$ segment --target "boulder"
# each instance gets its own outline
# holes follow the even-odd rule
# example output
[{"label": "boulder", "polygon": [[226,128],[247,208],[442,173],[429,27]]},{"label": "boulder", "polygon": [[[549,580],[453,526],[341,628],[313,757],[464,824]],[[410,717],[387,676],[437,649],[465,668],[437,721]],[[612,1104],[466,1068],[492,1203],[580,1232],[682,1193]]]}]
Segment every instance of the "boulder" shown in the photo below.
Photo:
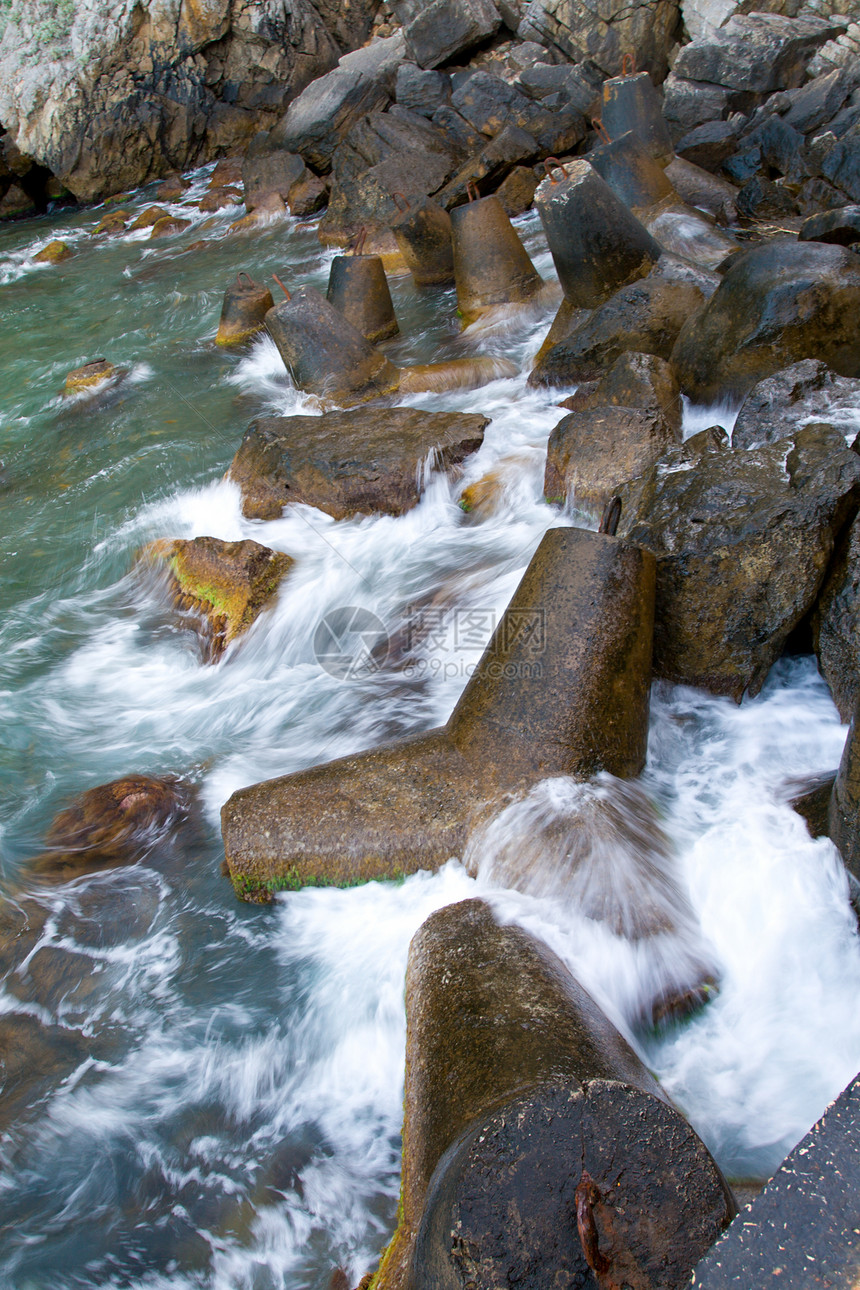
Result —
[{"label": "boulder", "polygon": [[268,198],[274,193],[286,203],[295,184],[309,177],[309,173],[301,156],[294,152],[277,150],[246,158],[242,172],[245,206],[249,212],[266,204]]},{"label": "boulder", "polygon": [[821,166],[821,171],[824,176],[844,192],[855,202],[860,202],[860,121],[842,137],[828,153]]},{"label": "boulder", "polygon": [[127,210],[114,210],[104,215],[92,231],[92,236],[109,235],[125,231],[130,215]]},{"label": "boulder", "polygon": [[741,249],[739,242],[728,233],[715,227],[710,218],[676,198],[667,198],[646,210],[639,210],[638,215],[644,227],[665,250],[661,262],[671,256],[678,261],[685,260],[689,265],[715,272],[723,268],[727,257]]},{"label": "boulder", "polygon": [[493,138],[507,126],[514,126],[531,134],[540,156],[569,153],[585,138],[586,128],[581,112],[569,105],[550,109],[533,100],[501,78],[480,70],[469,77],[452,95],[452,107],[482,135]]},{"label": "boulder", "polygon": [[738,215],[745,219],[764,222],[784,220],[795,216],[798,212],[797,204],[789,191],[761,175],[756,175],[741,186],[737,199]]},{"label": "boulder", "polygon": [[664,1093],[592,999],[550,949],[516,926],[500,926],[483,900],[467,900],[435,912],[418,931],[410,947],[406,984],[407,1038],[401,1194],[398,1231],[383,1258],[374,1284],[381,1290],[429,1290],[429,1286],[519,1285],[531,1290],[555,1284],[584,1285],[611,1269],[614,1278],[639,1290],[656,1285],[681,1285],[688,1271],[735,1212],[731,1194],[703,1144],[668,1103]]},{"label": "boulder", "polygon": [[335,149],[353,125],[368,113],[385,107],[390,101],[390,94],[385,85],[360,73],[337,69],[314,81],[292,102],[285,116],[271,131],[270,138],[273,145],[289,154],[298,153],[310,166],[326,172],[330,167]]},{"label": "boulder", "polygon": [[662,416],[676,435],[680,436],[682,421],[682,407],[679,388],[672,368],[666,361],[654,355],[635,352],[624,352],[597,380],[582,384],[573,395],[563,401],[562,406],[574,411],[584,411],[602,407],[619,407],[657,413]]},{"label": "boulder", "polygon": [[[329,71],[344,50],[363,43],[370,31],[376,4],[361,0],[345,8],[298,0],[288,9],[272,4],[251,6],[220,0],[202,4],[117,6],[110,0],[90,0],[85,6],[70,6],[59,16],[50,0],[32,0],[27,24],[6,24],[0,49],[0,118],[19,148],[51,170],[80,201],[91,201],[203,163],[223,152],[243,148],[254,132],[274,121],[294,94],[315,77]],[[41,38],[40,57],[33,59],[33,31],[40,29],[52,33]]]},{"label": "boulder", "polygon": [[213,213],[230,206],[242,205],[242,195],[236,187],[219,187],[210,187],[198,205],[202,213]]},{"label": "boulder", "polygon": [[639,773],[645,761],[653,604],[654,557],[607,535],[560,527],[545,536],[445,728],[238,791],[222,809],[222,828],[228,867],[237,894],[249,900],[268,900],[276,890],[309,884],[347,885],[437,867],[464,850],[472,826],[500,795],[558,773],[587,778],[603,768],[622,778]]},{"label": "boulder", "polygon": [[730,92],[724,87],[699,81],[693,81],[677,75],[672,71],[663,84],[663,113],[672,141],[676,142],[697,127],[709,122],[722,120],[728,115]]},{"label": "boulder", "polygon": [[522,166],[516,166],[499,186],[495,193],[507,216],[511,219],[524,213],[531,208],[538,183],[538,179],[532,170]]},{"label": "boulder", "polygon": [[38,263],[46,263],[55,264],[60,263],[72,257],[74,253],[65,241],[53,240],[33,256],[33,262]]},{"label": "boulder", "polygon": [[726,180],[713,175],[688,161],[676,157],[665,169],[665,173],[681,199],[688,205],[708,213],[721,225],[730,225],[736,222],[737,215],[736,204],[738,189]]},{"label": "boulder", "polygon": [[65,396],[76,395],[93,390],[116,377],[118,373],[118,369],[106,359],[101,358],[89,362],[69,372],[66,377],[63,392]]},{"label": "boulder", "polygon": [[402,514],[418,502],[420,494],[417,478],[420,467],[432,451],[441,470],[458,464],[479,447],[489,419],[477,414],[429,412],[403,408],[362,408],[347,412],[328,412],[322,416],[262,417],[251,424],[229,469],[229,475],[241,488],[243,513],[247,518],[268,519],[279,518],[284,506],[294,501],[316,506],[338,519],[361,513]]},{"label": "boulder", "polygon": [[405,62],[398,68],[395,93],[397,103],[409,110],[430,118],[441,105],[450,101],[451,93],[451,78],[445,74],[429,69],[419,68],[415,63]]},{"label": "boulder", "polygon": [[837,23],[811,16],[792,18],[775,13],[756,12],[748,14],[733,14],[724,25],[696,39],[681,49],[673,67],[674,74],[687,80],[711,83],[735,91],[765,94],[802,85],[807,64],[818,48],[844,28]]},{"label": "boulder", "polygon": [[491,195],[503,179],[521,162],[533,160],[537,155],[537,148],[533,136],[517,127],[509,125],[476,152],[454,176],[435,196],[436,202],[448,210],[465,202],[468,198],[470,187],[475,187],[481,196]]},{"label": "boulder", "polygon": [[799,240],[804,241],[816,241],[846,246],[860,241],[860,205],[847,205],[836,209],[814,214],[804,222],[799,232]]},{"label": "boulder", "polygon": [[160,220],[170,215],[163,207],[156,205],[147,208],[138,215],[128,227],[130,231],[134,231],[142,229],[151,228]]},{"label": "boulder", "polygon": [[632,7],[615,0],[600,5],[588,0],[529,0],[517,32],[522,39],[537,41],[574,62],[589,58],[606,76],[621,73],[623,56],[634,49],[639,67],[650,72],[658,84],[663,80],[668,69],[668,56],[679,35],[680,10],[673,0],[648,0],[640,6]]},{"label": "boulder", "polygon": [[832,555],[837,536],[856,510],[860,496],[860,461],[833,427],[812,424],[794,432],[790,439],[752,450],[730,449],[724,432],[704,431],[669,453],[642,478],[622,489],[621,534],[655,554],[658,568],[654,666],[656,675],[740,699],[745,691],[756,694],[790,634],[814,605]]},{"label": "boulder", "polygon": [[192,804],[191,788],[175,777],[132,774],[85,791],[71,805],[56,816],[45,836],[45,851],[30,864],[31,871],[52,881],[65,881],[81,874],[109,866],[133,864],[145,858],[188,819]]},{"label": "boulder", "polygon": [[860,524],[857,520],[841,535],[812,617],[813,641],[820,671],[828,685],[834,702],[844,723],[850,722],[854,716],[860,695],[860,558]]},{"label": "boulder", "polygon": [[602,76],[590,62],[573,65],[566,63],[559,64],[538,63],[521,71],[515,83],[528,96],[539,101],[560,96],[562,101],[587,118],[594,114],[593,110],[599,104]]},{"label": "boulder", "polygon": [[177,235],[189,227],[193,221],[168,215],[157,220],[152,226],[150,234],[150,240]]},{"label": "boulder", "polygon": [[672,281],[653,275],[621,288],[585,320],[581,322],[540,355],[529,378],[529,383],[534,386],[568,385],[600,375],[624,353],[633,352],[668,359],[681,329],[689,317],[702,308],[704,297],[699,287],[690,282]]},{"label": "boulder", "polygon": [[434,68],[470,51],[495,33],[501,25],[501,15],[491,0],[432,0],[429,4],[422,6],[405,28],[406,46],[409,54],[421,68]]},{"label": "boulder", "polygon": [[790,106],[782,119],[789,126],[805,136],[819,130],[832,120],[843,106],[855,85],[855,78],[845,69],[835,69],[830,72],[817,76],[799,88],[789,92]]},{"label": "boulder", "polygon": [[146,563],[166,569],[174,604],[189,615],[200,637],[204,661],[213,663],[219,660],[230,643],[247,630],[277,594],[281,583],[294,563],[293,558],[250,540],[228,542],[210,537],[199,537],[191,540],[163,539],[150,544],[141,555]]},{"label": "boulder", "polygon": [[860,323],[860,264],[850,251],[838,246],[777,240],[757,246],[734,256],[721,284],[700,315],[688,321],[680,332],[671,357],[683,391],[700,404],[740,398],[758,381],[804,358],[820,359],[841,376],[860,376],[860,345],[857,340]]},{"label": "boulder", "polygon": [[860,381],[837,376],[822,362],[808,359],[784,369],[756,384],[745,397],[735,421],[732,442],[735,448],[755,448],[786,438],[803,425],[811,421],[827,421],[830,413],[860,408]]},{"label": "boulder", "polygon": [[544,494],[552,503],[562,500],[569,507],[598,521],[607,505],[622,485],[640,476],[680,440],[680,435],[673,430],[659,411],[621,406],[597,406],[585,411],[572,411],[555,426],[548,441]]},{"label": "boulder", "polygon": [[772,177],[781,176],[798,185],[811,175],[810,165],[805,153],[805,140],[801,134],[776,115],[771,115],[758,127],[745,135],[745,143],[759,148],[766,172]]},{"label": "boulder", "polygon": [[718,172],[723,164],[737,149],[737,144],[741,123],[736,120],[712,120],[696,127],[675,143],[675,151],[678,157],[713,173]]},{"label": "boulder", "polygon": [[307,172],[306,177],[299,180],[290,188],[288,199],[288,206],[290,214],[299,218],[307,218],[317,213],[327,205],[329,190],[329,186],[325,179]]}]

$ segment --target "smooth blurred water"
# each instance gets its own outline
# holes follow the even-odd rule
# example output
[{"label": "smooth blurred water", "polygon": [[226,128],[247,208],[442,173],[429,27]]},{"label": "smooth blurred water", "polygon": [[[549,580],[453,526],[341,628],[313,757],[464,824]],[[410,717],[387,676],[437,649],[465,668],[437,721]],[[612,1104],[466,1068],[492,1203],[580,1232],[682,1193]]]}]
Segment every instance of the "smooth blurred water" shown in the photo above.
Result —
[{"label": "smooth blurred water", "polygon": [[[813,841],[783,799],[785,777],[833,769],[846,735],[811,659],[783,660],[758,698],[739,707],[683,688],[655,687],[645,792],[656,806],[689,951],[716,965],[721,994],[692,1022],[660,1038],[629,1030],[653,981],[673,964],[678,941],[628,940],[583,914],[566,891],[507,891],[495,884],[490,855],[405,883],[291,893],[265,909],[240,904],[220,871],[219,809],[234,788],[435,725],[448,715],[546,528],[574,521],[542,501],[545,444],[565,392],[528,390],[525,377],[553,310],[548,306],[459,335],[452,290],[418,293],[404,277],[390,283],[403,335],[386,348],[395,362],[422,362],[483,352],[513,358],[521,374],[475,392],[413,397],[413,406],[485,412],[493,422],[459,482],[430,475],[421,504],[405,516],[339,521],[300,505],[270,523],[243,519],[236,487],[222,478],[253,414],[320,411],[291,387],[270,341],[233,355],[212,345],[224,288],[238,270],[324,287],[331,255],[320,250],[314,228],[287,219],[247,234],[226,233],[235,211],[204,218],[193,205],[175,206],[194,225],[177,238],[149,243],[147,233],[91,239],[100,211],[68,213],[0,228],[0,438],[4,613],[0,622],[0,863],[8,910],[35,929],[7,941],[12,964],[0,989],[0,1045],[28,1035],[28,1079],[0,1101],[0,1284],[12,1287],[208,1287],[235,1290],[322,1289],[338,1264],[357,1282],[392,1232],[397,1197],[404,1044],[403,977],[410,936],[433,909],[478,892],[552,944],[635,1043],[731,1175],[766,1175],[860,1066],[860,953],[840,862],[828,841]],[[77,792],[131,771],[180,773],[199,786],[200,836],[156,852],[134,868],[107,872],[34,897],[24,871],[54,813]],[[195,641],[133,567],[138,549],[157,536],[253,537],[297,560],[276,602],[215,666],[202,666]],[[312,642],[322,616],[344,605],[368,608],[384,623],[392,648],[381,669],[341,681],[319,667]],[[103,355],[128,372],[110,401],[68,403],[59,396],[66,370]],[[571,785],[550,781],[495,826],[511,839],[536,809],[549,832],[570,807]],[[459,491],[492,471],[496,479],[494,510],[463,514]],[[59,267],[31,265],[30,255],[53,236],[67,238],[77,254]],[[542,273],[554,276],[535,217],[518,226]],[[687,433],[729,415],[690,409]],[[200,198],[208,171],[201,171],[188,199]],[[428,629],[412,641],[416,614]]]}]

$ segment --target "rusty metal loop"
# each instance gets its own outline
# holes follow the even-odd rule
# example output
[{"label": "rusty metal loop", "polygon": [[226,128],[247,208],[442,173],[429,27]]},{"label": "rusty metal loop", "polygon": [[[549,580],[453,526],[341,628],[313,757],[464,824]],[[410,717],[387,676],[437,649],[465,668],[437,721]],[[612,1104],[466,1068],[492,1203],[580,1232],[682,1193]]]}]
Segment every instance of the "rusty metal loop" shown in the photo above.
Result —
[{"label": "rusty metal loop", "polygon": [[[480,195],[478,192],[475,182],[471,179],[467,181],[466,186],[467,195],[470,203],[477,199]],[[474,195],[472,194],[474,189]]]},{"label": "rusty metal loop", "polygon": [[255,283],[251,276],[245,271],[239,271],[237,274],[237,283],[240,288],[244,287],[241,279],[246,278],[248,287],[254,287]]},{"label": "rusty metal loop", "polygon": [[392,199],[400,211],[406,212],[409,208],[410,203],[404,193],[397,191],[391,193]]},{"label": "rusty metal loop", "polygon": [[[621,74],[623,77],[636,74],[636,61],[634,53],[628,52],[623,55]],[[629,71],[627,70],[628,64],[629,60]]]},{"label": "rusty metal loop", "polygon": [[362,256],[363,250],[368,234],[367,226],[362,226],[355,240],[352,250],[353,256]]},{"label": "rusty metal loop", "polygon": [[559,168],[566,177],[566,173],[562,164],[557,157],[551,156],[543,160],[546,175],[552,184],[557,184],[559,181],[552,175],[552,166],[554,165]]},{"label": "rusty metal loop", "polygon": [[611,138],[605,126],[600,118],[594,117],[591,122],[592,127],[600,140],[606,144],[611,143]]},{"label": "rusty metal loop", "polygon": [[284,293],[288,301],[291,300],[291,293],[286,287],[278,276],[278,275],[273,273],[274,280]]},{"label": "rusty metal loop", "polygon": [[598,531],[609,536],[615,536],[621,516],[622,506],[621,496],[616,495],[610,499],[603,512]]}]

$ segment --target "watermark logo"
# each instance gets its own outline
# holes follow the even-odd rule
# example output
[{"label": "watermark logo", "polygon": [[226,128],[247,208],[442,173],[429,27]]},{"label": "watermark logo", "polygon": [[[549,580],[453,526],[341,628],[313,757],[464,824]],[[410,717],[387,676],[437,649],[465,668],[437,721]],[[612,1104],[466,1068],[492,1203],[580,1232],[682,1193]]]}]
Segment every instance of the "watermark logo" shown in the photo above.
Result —
[{"label": "watermark logo", "polygon": [[314,634],[313,645],[315,657],[322,668],[337,680],[351,680],[373,675],[384,667],[389,651],[389,636],[381,620],[371,611],[359,606],[348,606],[332,610],[322,618]]}]

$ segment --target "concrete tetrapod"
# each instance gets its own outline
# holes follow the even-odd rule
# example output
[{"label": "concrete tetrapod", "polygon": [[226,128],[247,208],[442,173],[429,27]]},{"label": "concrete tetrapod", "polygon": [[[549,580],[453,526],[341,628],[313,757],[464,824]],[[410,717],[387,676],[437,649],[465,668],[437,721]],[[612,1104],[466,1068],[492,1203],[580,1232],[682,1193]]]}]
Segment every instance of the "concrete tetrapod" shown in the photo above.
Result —
[{"label": "concrete tetrapod", "polygon": [[480,1290],[513,1285],[531,1290],[553,1286],[628,1285],[634,1290],[679,1286],[736,1212],[730,1191],[703,1143],[668,1102],[666,1095],[592,998],[550,949],[516,926],[500,926],[483,900],[469,900],[437,910],[418,930],[410,947],[406,981],[407,1031],[401,1193],[398,1228],[373,1282],[374,1290]]},{"label": "concrete tetrapod", "polygon": [[269,288],[254,282],[247,273],[239,272],[235,283],[226,288],[215,344],[226,346],[242,343],[264,329],[266,313],[275,305]]},{"label": "concrete tetrapod", "polygon": [[417,286],[424,286],[451,283],[454,279],[451,219],[449,213],[430,198],[423,198],[408,204],[392,223],[391,227],[398,246]]},{"label": "concrete tetrapod", "polygon": [[662,248],[615,194],[606,182],[586,160],[580,159],[566,164],[563,180],[558,180],[553,173],[538,186],[535,201],[565,296],[577,308],[595,308],[621,287],[648,274],[662,253]]},{"label": "concrete tetrapod", "polygon": [[546,533],[488,646],[446,726],[308,770],[238,790],[222,809],[222,826],[228,869],[238,896],[264,902],[277,890],[313,884],[343,886],[437,867],[463,852],[471,827],[492,803],[547,776],[562,774],[584,779],[603,769],[621,778],[637,775],[645,762],[653,621],[655,567],[652,555],[606,534],[563,527]]},{"label": "concrete tetrapod", "polygon": [[627,131],[632,131],[651,155],[663,166],[671,162],[674,152],[667,125],[662,114],[660,99],[647,72],[611,78],[603,83],[602,124],[613,140]]},{"label": "concrete tetrapod", "polygon": [[459,310],[465,326],[487,309],[502,304],[522,303],[536,294],[544,285],[498,198],[490,195],[455,208],[451,213],[454,272]]},{"label": "concrete tetrapod", "polygon": [[646,208],[669,197],[680,200],[664,170],[648,151],[638,136],[629,130],[610,141],[599,145],[589,152],[587,160],[626,207],[633,209]]},{"label": "concrete tetrapod", "polygon": [[349,256],[337,256],[332,261],[326,299],[372,344],[392,337],[400,332],[381,258],[374,255],[353,254]]}]

